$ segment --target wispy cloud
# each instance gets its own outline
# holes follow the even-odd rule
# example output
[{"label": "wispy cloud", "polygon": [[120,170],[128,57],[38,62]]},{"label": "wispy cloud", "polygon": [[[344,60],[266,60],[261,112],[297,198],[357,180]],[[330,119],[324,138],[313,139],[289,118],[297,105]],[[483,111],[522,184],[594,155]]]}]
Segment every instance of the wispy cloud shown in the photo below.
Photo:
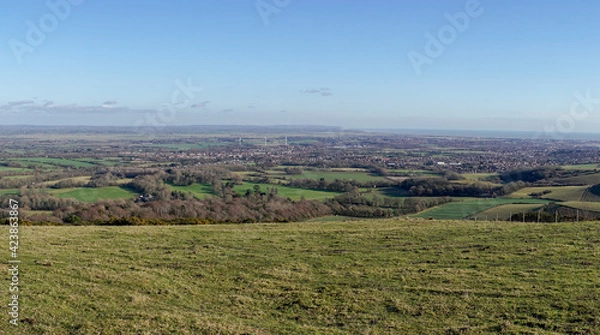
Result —
[{"label": "wispy cloud", "polygon": [[101,107],[106,108],[114,108],[117,104],[117,102],[113,100],[111,100],[104,102],[101,106]]},{"label": "wispy cloud", "polygon": [[327,88],[314,89],[314,88],[312,89],[306,89],[301,91],[301,93],[308,94],[319,94],[322,96],[331,96],[332,94],[332,93],[331,89]]},{"label": "wispy cloud", "polygon": [[0,109],[6,108],[10,108],[20,106],[33,104],[36,102],[33,100],[21,100],[17,101],[12,101],[8,102],[4,105],[0,106]]},{"label": "wispy cloud", "polygon": [[211,101],[203,101],[203,102],[193,104],[193,105],[190,106],[193,108],[203,108],[207,106],[210,102]]},{"label": "wispy cloud", "polygon": [[153,110],[145,109],[137,109],[126,107],[117,106],[115,101],[107,101],[99,106],[82,106],[75,104],[56,104],[52,101],[43,101],[39,103],[31,100],[24,100],[20,101],[12,101],[0,106],[0,113],[8,113],[12,114],[27,113],[47,113],[59,115],[86,114],[111,114],[134,113],[145,113]]}]

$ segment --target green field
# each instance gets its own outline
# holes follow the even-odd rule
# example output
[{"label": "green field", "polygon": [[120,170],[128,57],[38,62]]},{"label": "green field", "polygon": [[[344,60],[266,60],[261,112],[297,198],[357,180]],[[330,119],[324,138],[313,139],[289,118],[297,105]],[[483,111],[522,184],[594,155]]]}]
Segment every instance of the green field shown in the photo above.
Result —
[{"label": "green field", "polygon": [[187,186],[178,186],[170,185],[172,189],[172,190],[176,191],[187,192],[191,192],[194,196],[198,198],[203,199],[209,196],[213,195],[212,189],[210,185],[206,184],[196,184],[198,183]]},{"label": "green field", "polygon": [[311,219],[306,221],[307,222],[336,222],[351,221],[366,220],[361,218],[336,215],[331,215],[333,216],[328,216]]},{"label": "green field", "polygon": [[58,183],[58,182],[63,181],[70,180],[74,182],[90,182],[88,181],[92,178],[89,176],[80,176],[78,177],[68,178],[43,182],[39,183],[42,185],[44,185],[48,187]]},{"label": "green field", "polygon": [[5,194],[3,195],[10,194],[19,194],[19,190],[17,189],[0,189],[0,194]]},{"label": "green field", "polygon": [[558,180],[558,181],[566,183],[575,184],[580,184],[591,185],[600,184],[600,173],[586,173],[575,177],[567,178]]},{"label": "green field", "polygon": [[85,202],[95,202],[100,200],[123,199],[131,198],[136,195],[136,193],[126,188],[118,186],[108,186],[110,187],[92,188],[83,187],[77,188],[51,190],[50,193],[59,198],[71,198]]},{"label": "green field", "polygon": [[427,175],[440,175],[440,173],[435,172],[427,170],[417,170],[397,169],[389,169],[388,172],[398,174],[408,175],[412,176]]},{"label": "green field", "polygon": [[[6,304],[0,334],[28,335],[115,334],[326,334],[594,334],[600,333],[600,257],[600,222],[550,224],[399,220],[369,220],[350,222],[231,225],[169,227],[23,227],[20,232],[21,289],[19,293],[20,321],[18,328],[9,325]],[[0,272],[9,273],[9,263],[0,264]]]},{"label": "green field", "polygon": [[581,200],[581,201],[592,202],[600,202],[600,195],[595,194],[588,189],[588,190],[589,191],[585,192],[584,196]]},{"label": "green field", "polygon": [[1,178],[6,179],[19,179],[30,178],[33,176],[31,175],[12,175],[8,176],[4,176]]},{"label": "green field", "polygon": [[77,160],[73,160],[56,158],[41,158],[19,158],[9,159],[11,160],[20,162],[25,165],[34,164],[32,165],[37,165],[41,167],[47,167],[45,168],[51,167],[53,168],[57,166],[68,166],[77,168],[82,167],[91,167],[97,165],[91,163]]},{"label": "green field", "polygon": [[337,179],[344,180],[353,180],[359,182],[378,181],[383,180],[383,177],[371,175],[366,172],[332,172],[310,171],[305,171],[300,175],[286,175],[282,173],[277,174],[288,178],[297,179],[314,179],[318,180],[322,178],[327,181],[333,181]]},{"label": "green field", "polygon": [[534,193],[540,193],[546,190],[550,190],[552,192],[541,196],[542,198],[547,199],[553,199],[561,201],[580,201],[585,191],[589,186],[544,186],[542,187],[529,187],[521,189],[507,196],[511,198],[534,198],[528,195]]},{"label": "green field", "polygon": [[593,163],[591,164],[569,165],[564,165],[560,167],[567,170],[591,170],[600,169],[600,163]]},{"label": "green field", "polygon": [[465,179],[470,180],[484,180],[487,178],[498,175],[495,173],[464,173],[466,174],[461,174]]},{"label": "green field", "polygon": [[365,192],[368,190],[366,189],[361,190],[367,197],[376,195],[382,197],[390,197],[395,198],[400,197],[402,198],[410,196],[410,193],[406,190],[402,188],[398,187],[382,187],[380,188],[370,188],[368,192]]},{"label": "green field", "polygon": [[542,207],[542,204],[508,204],[504,205],[500,205],[477,213],[472,216],[478,219],[483,220],[497,220],[508,221],[511,216],[515,214],[520,213],[531,211]]},{"label": "green field", "polygon": [[24,173],[31,172],[32,170],[27,168],[21,167],[11,167],[1,166],[0,164],[0,173],[4,172],[13,173]]},{"label": "green field", "polygon": [[568,202],[564,202],[559,204],[568,207],[590,211],[600,212],[600,202],[584,202],[574,201],[570,201]]},{"label": "green field", "polygon": [[517,203],[532,204],[544,204],[549,202],[548,200],[540,199],[519,199],[497,198],[491,199],[473,199],[457,202],[448,203],[428,209],[417,214],[415,217],[424,218],[429,218],[445,220],[455,220],[467,218],[474,215],[479,212],[501,205]]},{"label": "green field", "polygon": [[262,192],[266,191],[266,188],[277,188],[279,197],[289,198],[293,200],[298,200],[302,198],[303,195],[306,200],[313,199],[321,199],[332,198],[342,193],[337,192],[320,191],[316,190],[310,190],[298,188],[279,185],[263,184],[245,182],[241,185],[234,186],[233,190],[238,193],[243,195],[248,189],[252,190],[255,185],[260,186]]},{"label": "green field", "polygon": [[99,159],[93,158],[78,158],[76,159],[71,160],[73,161],[77,161],[86,163],[94,165],[104,165],[108,166],[123,165],[124,163],[118,160]]}]

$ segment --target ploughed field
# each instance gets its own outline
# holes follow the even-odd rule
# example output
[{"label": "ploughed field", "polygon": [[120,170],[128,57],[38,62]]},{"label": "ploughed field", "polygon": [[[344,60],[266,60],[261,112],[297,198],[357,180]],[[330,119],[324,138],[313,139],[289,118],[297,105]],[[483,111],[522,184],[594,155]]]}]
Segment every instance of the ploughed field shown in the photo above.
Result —
[{"label": "ploughed field", "polygon": [[[410,220],[389,219],[340,222],[152,227],[20,227],[20,323],[17,328],[8,324],[8,304],[2,304],[4,322],[0,323],[0,334],[389,334],[524,334],[594,334],[600,331],[600,222],[544,224],[507,222]],[[9,298],[8,280],[5,276],[6,283],[5,300]],[[6,274],[9,266],[5,262],[0,270]]]}]

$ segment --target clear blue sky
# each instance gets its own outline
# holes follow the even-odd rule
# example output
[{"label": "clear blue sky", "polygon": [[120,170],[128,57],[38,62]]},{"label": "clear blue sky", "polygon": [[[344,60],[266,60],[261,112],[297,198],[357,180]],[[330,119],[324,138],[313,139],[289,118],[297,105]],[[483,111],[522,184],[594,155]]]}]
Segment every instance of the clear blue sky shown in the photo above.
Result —
[{"label": "clear blue sky", "polygon": [[[598,131],[600,124],[600,74],[600,2],[595,0],[567,1],[480,0],[478,5],[471,0],[418,1],[414,0],[264,0],[264,10],[277,7],[277,12],[260,14],[255,0],[230,1],[218,0],[143,1],[121,0],[70,0],[48,0],[3,1],[0,19],[2,77],[0,81],[1,124],[54,124],[131,125],[153,122],[168,125],[195,124],[314,124],[372,128],[427,128],[521,130],[535,130],[558,126],[567,131]],[[469,25],[450,29],[442,54],[426,54],[427,32],[439,39],[439,31],[448,32],[448,15],[463,11],[469,18]],[[569,114],[577,92],[592,99]],[[415,67],[409,56],[412,52],[429,58],[429,62]],[[176,81],[203,89],[180,95]],[[27,22],[47,30],[43,39],[31,32]],[[63,4],[56,15],[48,3]]]}]

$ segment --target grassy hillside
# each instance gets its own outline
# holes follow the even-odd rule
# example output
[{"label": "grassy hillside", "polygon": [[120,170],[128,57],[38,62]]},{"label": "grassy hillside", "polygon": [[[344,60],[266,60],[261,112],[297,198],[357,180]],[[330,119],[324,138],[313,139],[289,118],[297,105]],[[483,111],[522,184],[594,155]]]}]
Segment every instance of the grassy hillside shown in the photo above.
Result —
[{"label": "grassy hillside", "polygon": [[584,184],[589,185],[600,184],[600,173],[586,173],[578,176],[569,178],[561,179],[557,180],[560,182],[574,184]]},{"label": "grassy hillside", "polygon": [[533,198],[529,194],[536,193],[541,193],[545,191],[549,191],[551,192],[540,196],[543,198],[548,199],[553,199],[563,201],[580,201],[583,195],[590,186],[543,186],[541,187],[529,187],[521,189],[509,195],[508,197],[515,198]]},{"label": "grassy hillside", "polygon": [[[598,281],[600,274],[600,222],[539,225],[535,224],[447,221],[368,220],[348,222],[167,227],[23,227],[20,234],[21,282],[20,302],[22,323],[16,329],[9,324],[4,303],[4,322],[0,323],[0,334],[32,335],[41,334],[413,334],[559,334],[591,334],[600,332],[600,293]],[[0,272],[8,273],[8,264],[0,264]]]},{"label": "grassy hillside", "polygon": [[600,203],[598,202],[584,202],[573,201],[569,202],[565,202],[560,204],[567,207],[568,207],[590,211],[600,212]]},{"label": "grassy hillside", "polygon": [[428,209],[417,214],[416,217],[424,218],[443,219],[464,219],[491,208],[501,205],[517,203],[520,204],[544,204],[550,201],[543,199],[520,199],[496,198],[482,199],[472,199],[456,202],[448,203]]},{"label": "grassy hillside", "polygon": [[508,221],[513,214],[521,213],[539,209],[544,205],[541,204],[504,204],[506,205],[501,205],[473,214],[472,217],[476,217],[483,220],[496,220],[496,218],[499,220],[504,220]]}]

